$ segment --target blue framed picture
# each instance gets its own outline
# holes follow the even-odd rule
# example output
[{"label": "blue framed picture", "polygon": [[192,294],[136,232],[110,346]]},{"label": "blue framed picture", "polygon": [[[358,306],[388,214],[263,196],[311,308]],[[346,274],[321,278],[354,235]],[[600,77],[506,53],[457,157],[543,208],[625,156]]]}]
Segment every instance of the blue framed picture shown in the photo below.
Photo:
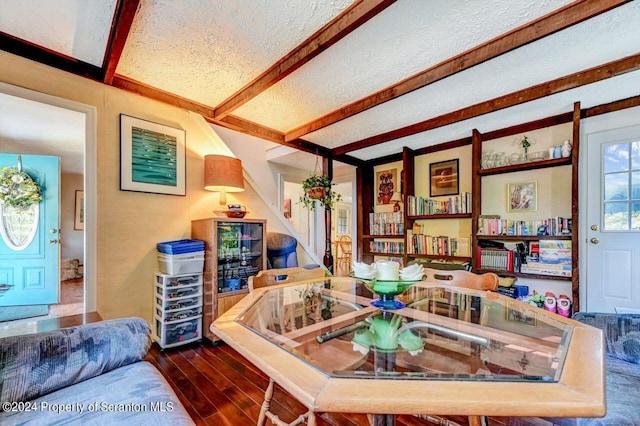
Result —
[{"label": "blue framed picture", "polygon": [[121,143],[120,148],[120,190],[186,196],[186,164],[185,131],[180,129],[120,114]]}]

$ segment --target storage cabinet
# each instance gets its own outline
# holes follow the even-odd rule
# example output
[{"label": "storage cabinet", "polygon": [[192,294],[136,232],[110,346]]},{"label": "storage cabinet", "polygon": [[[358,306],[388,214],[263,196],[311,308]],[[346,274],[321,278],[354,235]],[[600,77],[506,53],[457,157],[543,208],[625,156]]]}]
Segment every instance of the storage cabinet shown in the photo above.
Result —
[{"label": "storage cabinet", "polygon": [[156,273],[154,277],[155,293],[153,338],[162,349],[178,346],[200,340],[202,336],[203,290],[203,273],[173,275],[162,273]]},{"label": "storage cabinet", "polygon": [[204,282],[203,309],[204,337],[215,342],[219,340],[209,329],[212,322],[241,299],[248,293],[248,278],[256,274],[261,270],[266,269],[266,220],[256,219],[209,218],[192,221],[191,232],[191,237],[205,242]]}]

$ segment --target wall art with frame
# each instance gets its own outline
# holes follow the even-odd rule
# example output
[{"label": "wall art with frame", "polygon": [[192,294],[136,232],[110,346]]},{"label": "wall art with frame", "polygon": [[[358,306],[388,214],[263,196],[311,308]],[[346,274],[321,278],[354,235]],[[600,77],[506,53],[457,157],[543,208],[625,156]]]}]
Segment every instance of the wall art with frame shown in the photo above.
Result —
[{"label": "wall art with frame", "polygon": [[84,190],[76,190],[75,192],[74,225],[74,230],[84,230]]},{"label": "wall art with frame", "polygon": [[377,191],[376,202],[377,205],[390,204],[394,192],[398,192],[397,169],[392,169],[388,170],[380,171],[376,173],[376,180],[375,187]]},{"label": "wall art with frame", "polygon": [[459,192],[459,177],[458,179],[459,162],[458,158],[457,159],[449,160],[430,164],[430,197],[444,196],[449,195],[457,195]]},{"label": "wall art with frame", "polygon": [[186,164],[185,130],[125,115],[120,113],[120,190],[173,195],[186,195]]},{"label": "wall art with frame", "polygon": [[537,181],[529,181],[527,182],[511,183],[507,184],[507,212],[518,212],[537,211]]}]

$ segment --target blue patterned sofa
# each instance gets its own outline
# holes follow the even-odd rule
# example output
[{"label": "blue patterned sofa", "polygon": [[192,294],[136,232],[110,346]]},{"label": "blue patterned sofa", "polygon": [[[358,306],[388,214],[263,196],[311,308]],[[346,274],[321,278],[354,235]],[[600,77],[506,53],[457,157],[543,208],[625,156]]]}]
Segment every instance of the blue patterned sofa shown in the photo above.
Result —
[{"label": "blue patterned sofa", "polygon": [[604,331],[606,358],[606,397],[607,415],[602,418],[560,418],[546,419],[555,425],[566,426],[571,425],[590,426],[613,425],[611,426],[640,425],[640,370],[640,314],[621,314],[587,313],[578,312],[574,315],[573,319],[600,329]]},{"label": "blue patterned sofa", "polygon": [[0,425],[85,425],[190,425],[194,424],[175,394],[161,374],[153,365],[143,360],[151,344],[149,325],[139,317],[104,321],[37,334],[8,337],[0,339]]}]

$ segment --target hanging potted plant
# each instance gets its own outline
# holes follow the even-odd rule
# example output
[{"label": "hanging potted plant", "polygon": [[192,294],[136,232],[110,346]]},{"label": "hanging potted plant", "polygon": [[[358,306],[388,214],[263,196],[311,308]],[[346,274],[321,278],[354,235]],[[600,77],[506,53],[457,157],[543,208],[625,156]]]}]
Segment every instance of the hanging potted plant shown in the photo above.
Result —
[{"label": "hanging potted plant", "polygon": [[327,209],[332,209],[335,203],[342,200],[341,195],[331,190],[331,180],[326,176],[313,173],[301,183],[304,194],[300,197],[300,201],[308,210],[315,210],[316,206],[316,202]]}]

